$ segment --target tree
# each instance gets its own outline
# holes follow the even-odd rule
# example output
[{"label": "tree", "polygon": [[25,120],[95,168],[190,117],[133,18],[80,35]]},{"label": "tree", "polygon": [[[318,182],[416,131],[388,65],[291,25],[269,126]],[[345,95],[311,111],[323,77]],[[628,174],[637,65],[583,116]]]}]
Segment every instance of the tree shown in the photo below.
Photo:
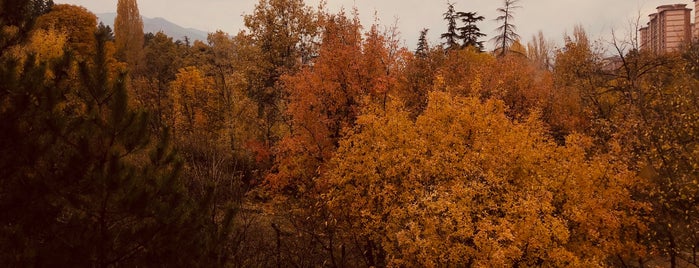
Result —
[{"label": "tree", "polygon": [[[141,266],[162,265],[185,266],[206,263],[216,259],[218,252],[213,241],[218,241],[196,208],[206,202],[196,202],[189,198],[179,174],[182,163],[169,145],[168,135],[155,141],[148,130],[146,114],[129,107],[124,74],[115,69],[108,44],[108,33],[102,30],[96,33],[96,51],[92,60],[79,62],[80,84],[65,86],[67,71],[72,64],[70,58],[57,58],[53,67],[55,76],[45,79],[46,65],[36,65],[29,59],[21,73],[16,72],[16,63],[4,62],[1,74],[4,82],[2,86],[3,109],[0,115],[0,122],[4,131],[0,139],[2,154],[0,161],[2,170],[0,206],[4,212],[0,219],[2,262],[11,266]],[[70,99],[81,101],[82,111],[65,106]]]},{"label": "tree", "polygon": [[598,144],[606,144],[613,135],[610,131],[609,121],[620,107],[620,93],[606,89],[612,76],[602,75],[604,65],[601,53],[591,43],[582,27],[576,26],[572,36],[566,36],[566,45],[555,53],[555,64],[553,68],[553,77],[555,89],[551,95],[552,109],[546,112],[544,116],[551,126],[560,142],[564,140],[564,136],[572,132],[585,133],[599,140]]},{"label": "tree", "polygon": [[56,31],[66,33],[68,39],[69,51],[75,55],[79,60],[90,59],[94,58],[95,45],[94,32],[97,25],[97,17],[93,14],[83,7],[72,5],[60,4],[54,6],[51,11],[37,18],[35,28],[46,30],[52,29]]},{"label": "tree", "polygon": [[527,57],[538,67],[543,70],[552,70],[554,63],[553,65],[554,48],[555,44],[551,41],[545,38],[542,31],[539,31],[538,34],[532,36],[532,39],[527,44]]},{"label": "tree", "polygon": [[371,89],[364,87],[366,81],[372,81],[373,77],[365,76],[362,69],[362,38],[358,18],[350,19],[343,13],[336,15],[329,15],[324,26],[323,44],[314,65],[305,68],[296,74],[283,77],[283,84],[289,97],[287,112],[291,117],[293,130],[280,142],[275,174],[270,174],[268,180],[275,188],[295,191],[309,187],[307,178],[312,178],[322,164],[331,157],[344,128],[352,125],[359,109],[359,104]]},{"label": "tree", "polygon": [[636,144],[640,163],[639,168],[642,174],[651,180],[654,186],[648,190],[648,200],[653,204],[655,221],[651,224],[654,236],[650,236],[650,241],[654,241],[662,254],[670,258],[670,267],[682,267],[684,262],[699,266],[699,200],[699,182],[696,177],[699,172],[699,160],[695,157],[699,151],[699,140],[696,135],[699,131],[699,98],[698,81],[682,70],[688,70],[683,62],[673,62],[660,68],[657,73],[651,73],[646,79],[650,81],[642,91],[643,97],[638,99],[636,119],[628,123],[636,126],[635,131],[629,131],[637,135],[628,135],[638,139]]},{"label": "tree", "polygon": [[424,58],[428,56],[429,49],[429,44],[427,40],[427,34],[429,30],[429,29],[425,28],[424,29],[420,31],[420,33],[417,46],[415,53],[416,56],[420,58]]},{"label": "tree", "polygon": [[319,37],[319,23],[317,19],[321,16],[308,7],[303,0],[259,0],[253,13],[244,16],[245,25],[247,29],[244,40],[250,42],[256,48],[257,58],[256,68],[246,74],[248,80],[247,93],[250,98],[258,104],[258,120],[262,120],[263,133],[261,137],[261,143],[269,150],[283,135],[284,124],[283,111],[285,95],[282,88],[278,84],[279,79],[285,74],[294,74],[302,64],[309,64],[313,58],[317,56],[317,49],[316,45]]},{"label": "tree", "polygon": [[117,59],[127,63],[132,71],[132,75],[138,74],[142,68],[144,40],[143,23],[138,7],[137,0],[119,0],[117,4],[117,15],[114,22],[114,29],[117,54],[116,52]]},{"label": "tree", "polygon": [[457,33],[458,28],[457,23],[458,16],[456,10],[455,12],[454,4],[447,2],[448,8],[443,15],[444,20],[447,22],[447,31],[439,36],[446,41],[442,44],[449,50],[455,49],[459,47],[457,41],[459,37],[459,33]]},{"label": "tree", "polygon": [[495,50],[500,56],[504,56],[508,52],[509,48],[513,43],[519,39],[519,35],[516,32],[516,26],[512,22],[514,19],[514,11],[522,6],[517,6],[518,0],[504,0],[504,7],[498,8],[497,12],[501,14],[495,19],[498,22],[503,24],[495,29],[499,33],[492,39],[496,45]]},{"label": "tree", "polygon": [[137,90],[132,90],[133,99],[135,103],[149,111],[152,117],[150,124],[154,130],[163,130],[168,127],[172,127],[173,111],[169,96],[169,84],[175,79],[175,75],[183,63],[184,54],[184,50],[183,46],[178,46],[172,39],[161,32],[159,32],[149,38],[143,50],[144,57],[143,66],[143,73],[148,75],[134,78],[131,82]]},{"label": "tree", "polygon": [[7,0],[0,2],[0,34],[0,51],[5,51],[5,49],[21,42],[27,37],[28,33],[33,27],[36,18],[50,11],[54,4],[52,0]]},{"label": "tree", "polygon": [[495,59],[492,55],[485,53],[480,53],[475,49],[462,49],[449,54],[443,59],[441,59],[435,67],[434,87],[429,90],[450,92],[455,95],[474,97],[479,96],[488,97],[492,96],[497,82],[504,83],[505,80],[496,75],[490,75],[498,72],[493,70],[496,65]]},{"label": "tree", "polygon": [[327,14],[322,19],[323,37],[318,56],[310,66],[305,66],[296,74],[283,76],[281,82],[288,97],[287,113],[290,128],[289,132],[275,147],[276,157],[273,169],[266,178],[267,186],[281,198],[294,201],[278,203],[285,210],[281,213],[289,220],[276,223],[283,226],[292,226],[293,228],[278,228],[277,234],[288,232],[299,238],[295,241],[283,241],[278,244],[303,243],[305,247],[290,247],[287,254],[293,256],[303,254],[309,256],[300,263],[310,266],[320,265],[324,262],[336,266],[374,265],[372,261],[363,262],[362,256],[371,255],[362,253],[363,249],[372,248],[362,240],[350,245],[337,242],[342,233],[335,232],[333,223],[323,224],[333,214],[320,204],[320,190],[327,184],[322,180],[318,180],[328,161],[332,158],[340,140],[348,129],[354,125],[356,118],[363,109],[382,109],[391,98],[397,83],[398,70],[401,66],[398,56],[411,53],[405,50],[397,50],[394,32],[381,32],[375,24],[363,35],[357,13],[352,17],[347,17],[343,11],[338,14]]},{"label": "tree", "polygon": [[457,15],[461,20],[464,26],[458,28],[459,34],[460,32],[459,38],[462,39],[462,48],[469,47],[473,47],[482,52],[484,48],[483,41],[479,41],[480,38],[486,36],[486,34],[481,33],[476,23],[484,20],[485,18],[482,16],[478,16],[476,12],[458,12]]},{"label": "tree", "polygon": [[205,78],[201,71],[194,67],[187,67],[182,69],[177,73],[176,78],[170,86],[172,93],[174,112],[174,128],[179,139],[186,140],[194,137],[206,139],[211,137],[207,132],[216,130],[210,128],[210,114],[207,110],[209,102],[212,98],[211,82]]},{"label": "tree", "polygon": [[545,132],[535,115],[520,123],[514,123],[505,116],[503,103],[496,100],[481,101],[474,98],[463,98],[441,92],[430,93],[429,108],[414,122],[397,106],[360,116],[356,127],[340,143],[340,147],[322,178],[326,181],[324,199],[334,217],[327,221],[334,222],[350,239],[369,238],[376,256],[384,256],[375,265],[416,266],[580,266],[613,265],[618,257],[627,258],[644,252],[644,248],[635,241],[636,232],[645,230],[638,214],[646,204],[632,200],[631,192],[640,180],[614,154],[587,157],[590,139],[577,135],[571,136],[564,148],[548,141]]},{"label": "tree", "polygon": [[649,180],[651,185],[638,193],[639,199],[646,200],[652,204],[653,211],[650,230],[644,238],[658,253],[668,267],[679,267],[699,264],[697,229],[699,210],[697,203],[699,188],[696,175],[699,170],[696,154],[699,143],[696,134],[699,129],[697,122],[698,109],[697,100],[697,88],[698,82],[693,75],[693,62],[681,57],[681,54],[657,55],[633,50],[623,54],[617,45],[619,63],[616,68],[607,69],[607,74],[612,74],[614,78],[608,81],[604,88],[609,91],[602,96],[613,96],[617,107],[605,121],[608,129],[614,130],[611,140],[619,140],[625,147],[627,161],[636,165],[639,175]]},{"label": "tree", "polygon": [[427,93],[433,89],[433,83],[437,67],[445,56],[440,47],[433,49],[429,47],[426,37],[427,29],[422,29],[420,39],[418,44],[418,48],[413,55],[404,55],[403,57],[405,64],[400,70],[397,83],[396,97],[399,97],[405,105],[406,109],[410,111],[412,116],[415,117],[423,111],[427,103]]}]

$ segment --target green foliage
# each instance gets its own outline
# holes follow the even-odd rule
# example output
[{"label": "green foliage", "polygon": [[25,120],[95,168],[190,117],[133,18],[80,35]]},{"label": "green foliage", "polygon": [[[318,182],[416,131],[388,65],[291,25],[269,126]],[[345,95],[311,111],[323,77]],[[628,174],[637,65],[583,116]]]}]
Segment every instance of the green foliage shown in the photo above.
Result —
[{"label": "green foliage", "polygon": [[[101,30],[97,35],[96,55],[92,61],[80,63],[80,84],[76,87],[64,83],[72,61],[69,57],[55,59],[52,72],[56,75],[50,79],[45,79],[47,64],[35,65],[33,60],[28,60],[20,73],[16,62],[3,62],[2,108],[0,115],[3,132],[1,138],[2,191],[0,205],[4,212],[0,218],[1,262],[11,266],[156,266],[167,265],[180,266],[201,265],[216,261],[215,236],[207,222],[202,221],[194,201],[190,199],[181,179],[182,162],[172,149],[167,135],[154,139],[148,130],[146,113],[130,109],[124,84],[125,74],[110,75],[105,52],[107,34]],[[65,104],[69,98],[78,99],[85,109],[69,109]]]},{"label": "green foliage", "polygon": [[464,26],[458,28],[460,33],[460,37],[463,41],[462,48],[469,47],[473,47],[479,50],[479,51],[483,51],[484,47],[484,41],[479,41],[480,38],[486,36],[486,34],[481,33],[476,23],[484,20],[485,18],[483,16],[479,16],[476,12],[458,12],[457,15],[461,20]]},{"label": "green foliage", "polygon": [[458,17],[453,4],[448,2],[448,9],[443,15],[444,20],[447,22],[447,31],[439,36],[443,39],[445,39],[444,45],[445,45],[447,49],[454,49],[458,47],[457,38],[458,40],[457,25],[457,21]]}]

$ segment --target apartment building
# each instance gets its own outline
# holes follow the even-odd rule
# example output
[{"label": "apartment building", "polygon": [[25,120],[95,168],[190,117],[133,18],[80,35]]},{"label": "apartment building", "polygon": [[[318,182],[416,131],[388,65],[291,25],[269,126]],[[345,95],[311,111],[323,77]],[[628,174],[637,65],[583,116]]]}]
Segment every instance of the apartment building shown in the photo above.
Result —
[{"label": "apartment building", "polygon": [[[650,51],[658,54],[672,52],[678,50],[698,36],[699,26],[695,27],[691,17],[692,9],[688,8],[686,4],[675,4],[671,5],[664,5],[657,7],[657,12],[649,15],[649,21],[647,25],[639,30],[640,34],[640,49]],[[699,0],[693,0],[695,5],[695,10],[699,10]],[[695,11],[695,22],[699,18]]]}]

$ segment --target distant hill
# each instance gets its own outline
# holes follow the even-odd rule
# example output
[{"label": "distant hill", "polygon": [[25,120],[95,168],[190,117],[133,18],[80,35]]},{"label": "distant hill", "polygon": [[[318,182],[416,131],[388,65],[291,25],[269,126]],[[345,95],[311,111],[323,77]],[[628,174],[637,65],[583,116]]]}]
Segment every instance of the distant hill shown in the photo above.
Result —
[{"label": "distant hill", "polygon": [[[144,33],[156,33],[161,31],[175,40],[183,40],[186,35],[192,42],[196,40],[206,41],[208,34],[207,32],[201,30],[190,28],[185,28],[169,21],[163,18],[154,18],[142,17],[144,25]],[[102,14],[97,14],[98,20],[109,26],[113,29],[113,23],[117,13],[100,13]]]}]

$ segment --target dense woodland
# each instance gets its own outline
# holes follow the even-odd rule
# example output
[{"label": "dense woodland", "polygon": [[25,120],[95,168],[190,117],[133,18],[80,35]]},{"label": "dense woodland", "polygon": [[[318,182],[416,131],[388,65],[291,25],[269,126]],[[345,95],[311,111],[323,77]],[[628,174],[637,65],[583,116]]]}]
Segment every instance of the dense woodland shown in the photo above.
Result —
[{"label": "dense woodland", "polygon": [[[429,43],[424,29],[414,51],[405,47],[396,27],[361,23],[355,10],[331,12],[322,5],[314,8],[299,0],[261,0],[244,18],[246,28],[237,33],[214,32],[203,42],[144,32],[136,0],[119,0],[114,30],[97,23],[96,16],[84,8],[41,0],[0,0],[0,263],[7,267],[657,267],[699,267],[699,47],[689,43],[683,51],[656,56],[639,50],[632,40],[616,40],[609,45],[591,40],[580,26],[566,36],[560,48],[540,34],[523,43],[515,30],[517,0],[506,0],[498,18],[486,18],[445,5],[445,24],[442,44]],[[485,19],[497,19],[501,24],[496,33],[482,33],[477,24]],[[484,51],[489,36],[496,51]]]}]

